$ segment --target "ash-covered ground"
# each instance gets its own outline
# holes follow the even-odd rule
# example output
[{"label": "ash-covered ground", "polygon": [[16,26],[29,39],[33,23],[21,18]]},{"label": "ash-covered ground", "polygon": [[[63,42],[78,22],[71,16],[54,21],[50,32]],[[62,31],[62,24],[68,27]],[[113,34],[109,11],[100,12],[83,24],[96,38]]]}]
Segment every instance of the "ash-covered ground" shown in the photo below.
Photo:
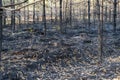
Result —
[{"label": "ash-covered ground", "polygon": [[87,33],[78,28],[76,29],[68,29],[65,34],[62,34],[53,29],[51,30],[48,29],[46,38],[38,29],[25,29],[21,31],[19,31],[15,33],[11,33],[11,29],[5,28],[3,34],[3,48],[1,66],[0,71],[0,80],[120,80],[120,33],[119,29],[115,35],[112,31],[104,31],[103,44],[103,51],[102,64],[99,63],[100,59],[100,54],[98,54],[98,37],[97,30],[94,30],[87,34]]}]

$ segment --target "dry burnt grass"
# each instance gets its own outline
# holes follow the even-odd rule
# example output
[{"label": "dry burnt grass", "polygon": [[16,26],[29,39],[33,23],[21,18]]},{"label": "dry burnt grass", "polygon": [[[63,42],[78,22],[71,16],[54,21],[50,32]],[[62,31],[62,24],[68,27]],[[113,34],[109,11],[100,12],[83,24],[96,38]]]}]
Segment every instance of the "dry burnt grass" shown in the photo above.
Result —
[{"label": "dry burnt grass", "polygon": [[[1,71],[0,76],[1,74],[0,80],[48,80],[46,79],[53,80],[59,80],[57,79],[64,80],[66,79],[71,80],[88,80],[113,79],[119,76],[120,74],[120,67],[119,69],[120,63],[120,57],[119,51],[120,53],[119,46],[119,35],[115,35],[117,36],[115,38],[111,37],[107,39],[108,43],[105,43],[104,53],[103,57],[104,61],[100,66],[98,61],[99,55],[97,50],[96,37],[96,36],[93,32],[88,38],[90,39],[81,39],[81,36],[77,35],[75,35],[76,33],[69,33],[64,34],[54,33],[54,35],[50,33],[49,32],[49,36],[44,37],[37,34],[41,34],[42,33],[38,33],[33,30],[34,34],[32,34],[33,35],[37,36],[37,43],[33,43],[32,48],[24,47],[24,45],[21,45],[21,50],[10,51],[9,48],[5,48],[2,54],[1,69]],[[31,35],[31,33],[27,34],[25,33],[24,35],[20,34],[17,36],[9,37],[5,37],[4,40],[8,41],[11,46],[10,41],[11,43],[11,41],[15,43],[16,41],[14,40],[23,41],[28,41],[32,39]],[[83,33],[78,33],[76,34],[81,34]],[[27,30],[25,31],[29,31],[31,30]]]}]

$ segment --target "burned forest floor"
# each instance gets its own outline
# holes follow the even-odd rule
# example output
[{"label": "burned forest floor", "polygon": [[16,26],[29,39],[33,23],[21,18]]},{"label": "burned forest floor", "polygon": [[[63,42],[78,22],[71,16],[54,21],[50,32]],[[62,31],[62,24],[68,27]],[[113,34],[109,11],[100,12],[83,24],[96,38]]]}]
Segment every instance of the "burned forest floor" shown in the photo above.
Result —
[{"label": "burned forest floor", "polygon": [[113,31],[109,30],[104,31],[103,40],[103,51],[102,62],[100,65],[99,61],[101,60],[100,55],[98,51],[98,37],[97,30],[91,29],[90,33],[86,32],[85,32],[83,28],[68,28],[66,29],[66,33],[62,34],[56,29],[56,25],[55,28],[49,29],[48,27],[47,32],[47,36],[42,35],[45,34],[38,29],[30,28],[28,28],[24,29],[20,31],[14,32],[16,33],[11,33],[11,29],[9,28],[4,28],[3,33],[3,49],[1,57],[1,62],[0,75],[0,80],[120,80],[120,31],[119,29],[115,35]]}]

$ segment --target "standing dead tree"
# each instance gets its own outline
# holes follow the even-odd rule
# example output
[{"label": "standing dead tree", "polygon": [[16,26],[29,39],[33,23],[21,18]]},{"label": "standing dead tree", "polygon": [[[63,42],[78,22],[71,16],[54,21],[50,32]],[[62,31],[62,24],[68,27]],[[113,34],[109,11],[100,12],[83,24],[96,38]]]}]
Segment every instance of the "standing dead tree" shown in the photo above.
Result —
[{"label": "standing dead tree", "polygon": [[116,24],[117,12],[117,5],[118,1],[116,0],[114,0],[113,4],[114,6],[113,16],[113,20],[114,32],[116,32]]},{"label": "standing dead tree", "polygon": [[72,26],[72,0],[70,0],[70,26]]},{"label": "standing dead tree", "polygon": [[[33,24],[35,24],[35,7],[36,7],[34,3],[33,5]],[[35,0],[34,1],[35,3]]]},{"label": "standing dead tree", "polygon": [[60,0],[60,16],[59,14],[60,24],[59,22],[60,26],[60,28],[61,34],[63,32],[62,29],[63,31],[62,26],[62,0]]},{"label": "standing dead tree", "polygon": [[[98,24],[99,22],[98,27],[98,42],[99,40],[98,46],[98,50],[100,57],[99,55],[100,59],[99,57],[100,63],[102,62],[103,48],[103,33],[102,35],[103,31],[103,25],[102,27],[103,23],[103,14],[102,15],[102,18],[101,16],[100,12],[101,14],[101,9],[99,0],[97,0],[97,4],[96,2],[98,13],[97,11],[98,19]],[[102,1],[102,7],[103,5],[103,0]],[[103,13],[103,9],[102,8],[102,12]],[[101,22],[102,20],[102,24]]]},{"label": "standing dead tree", "polygon": [[[0,9],[0,60],[1,62],[1,58],[2,46],[2,17],[3,11],[4,10]],[[2,7],[2,0],[0,0],[0,7]]]},{"label": "standing dead tree", "polygon": [[[18,19],[19,23],[18,21],[19,27],[21,27],[21,20],[22,18],[20,14],[19,14]],[[18,13],[21,13],[20,9],[18,12]],[[20,0],[17,0],[17,2],[20,2]],[[22,6],[20,5],[16,6],[18,7]]]},{"label": "standing dead tree", "polygon": [[51,0],[50,5],[51,5],[50,10],[51,8],[51,25],[53,21],[53,6],[52,8],[53,4],[53,1]]},{"label": "standing dead tree", "polygon": [[90,9],[91,5],[90,7],[90,0],[88,0],[88,28],[90,31],[90,23],[91,25],[90,18],[91,18]]},{"label": "standing dead tree", "polygon": [[[11,26],[13,33],[15,30],[15,11],[12,11],[11,14]],[[15,0],[11,0],[11,5],[15,3]],[[11,6],[11,9],[15,9],[15,6]]]},{"label": "standing dead tree", "polygon": [[103,10],[104,0],[102,0],[102,9],[101,12],[102,10],[101,14],[102,12],[101,17],[101,28],[98,29],[100,29],[99,36],[100,41],[99,39],[100,45],[99,43],[100,47],[100,53],[101,63],[103,61],[102,57],[103,59],[103,24],[104,26],[103,21],[104,20],[103,16],[104,12],[103,14],[104,8]]},{"label": "standing dead tree", "polygon": [[57,0],[55,0],[54,5],[55,3],[55,22],[56,24],[58,19],[57,16],[58,11],[57,8]]},{"label": "standing dead tree", "polygon": [[46,37],[46,29],[47,31],[46,26],[46,10],[45,6],[46,8],[45,1],[46,0],[43,0],[43,18],[44,30],[44,34]]}]

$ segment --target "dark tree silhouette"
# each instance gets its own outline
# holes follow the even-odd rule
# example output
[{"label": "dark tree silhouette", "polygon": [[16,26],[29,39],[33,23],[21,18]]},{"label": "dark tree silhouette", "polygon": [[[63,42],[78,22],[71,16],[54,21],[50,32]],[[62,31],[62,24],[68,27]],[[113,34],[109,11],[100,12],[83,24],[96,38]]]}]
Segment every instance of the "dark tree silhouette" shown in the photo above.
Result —
[{"label": "dark tree silhouette", "polygon": [[90,10],[90,6],[91,8],[90,4],[90,0],[88,0],[88,28],[90,31],[90,17],[91,19]]},{"label": "dark tree silhouette", "polygon": [[45,1],[46,0],[43,0],[43,18],[44,30],[44,34],[46,37],[46,11],[45,6],[46,8]]},{"label": "dark tree silhouette", "polygon": [[60,26],[60,30],[62,34],[63,31],[62,30],[62,0],[60,0],[60,14],[59,19],[60,17],[60,24],[59,22]]},{"label": "dark tree silhouette", "polygon": [[[1,58],[2,46],[2,15],[3,11],[4,10],[0,9],[0,60],[1,62]],[[2,7],[2,0],[0,0],[0,7]]]},{"label": "dark tree silhouette", "polygon": [[113,20],[114,32],[116,32],[116,24],[117,12],[117,2],[118,4],[117,0],[114,0],[113,5],[114,3],[114,9],[113,16]]},{"label": "dark tree silhouette", "polygon": [[[15,29],[15,11],[10,12],[12,13],[11,18],[11,27],[14,33]],[[11,5],[15,4],[15,0],[9,0],[11,1]],[[15,9],[15,6],[11,6],[12,9]]]}]

